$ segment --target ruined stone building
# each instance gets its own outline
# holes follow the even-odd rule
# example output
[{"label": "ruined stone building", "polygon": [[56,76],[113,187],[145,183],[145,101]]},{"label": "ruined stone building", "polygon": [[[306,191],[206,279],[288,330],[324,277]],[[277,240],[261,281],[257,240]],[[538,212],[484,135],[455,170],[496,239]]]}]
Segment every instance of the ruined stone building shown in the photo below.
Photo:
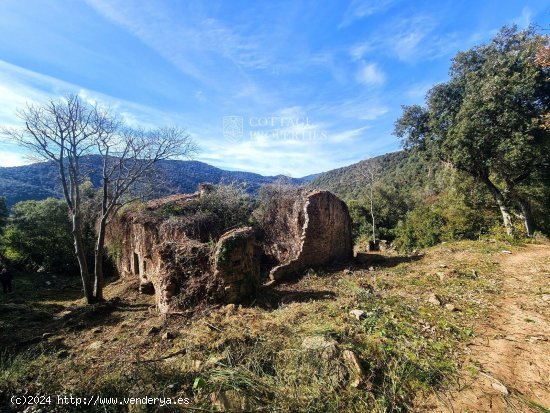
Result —
[{"label": "ruined stone building", "polygon": [[[261,284],[268,280],[275,281],[294,276],[309,268],[352,258],[351,221],[346,204],[330,192],[318,191],[300,194],[290,198],[273,198],[269,201],[262,219],[252,226],[231,229],[220,234],[220,228],[211,223],[211,219],[199,213],[188,214],[180,213],[198,202],[216,188],[203,184],[195,194],[171,196],[149,202],[142,208],[121,213],[111,226],[108,241],[121,277],[139,277],[141,293],[155,294],[157,306],[161,312],[177,311],[204,302],[236,303],[253,298]],[[261,270],[264,270],[265,280],[262,280]]]}]

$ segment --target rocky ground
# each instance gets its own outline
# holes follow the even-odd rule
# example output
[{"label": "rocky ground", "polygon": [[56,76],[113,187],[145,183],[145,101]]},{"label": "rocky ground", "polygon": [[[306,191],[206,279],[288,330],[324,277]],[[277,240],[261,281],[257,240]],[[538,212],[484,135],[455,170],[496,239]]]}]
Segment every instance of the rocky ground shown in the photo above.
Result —
[{"label": "rocky ground", "polygon": [[[52,394],[189,397],[193,404],[183,407],[147,407],[133,405],[90,407],[87,411],[233,411],[376,412],[405,411],[442,412],[519,411],[548,412],[550,357],[549,333],[550,245],[512,246],[493,241],[445,243],[415,256],[358,253],[358,258],[347,266],[306,271],[298,280],[265,290],[255,300],[243,306],[207,306],[167,317],[157,312],[150,296],[138,295],[138,280],[113,280],[106,289],[107,303],[83,307],[77,279],[41,274],[21,274],[16,281],[16,293],[0,301],[0,412],[25,410],[9,404],[11,394]],[[58,406],[56,412],[72,411]]]},{"label": "rocky ground", "polygon": [[475,328],[477,335],[474,340],[467,343],[467,361],[458,377],[457,383],[436,402],[426,406],[426,411],[449,412],[494,412],[517,411],[549,412],[550,403],[550,247],[546,245],[530,245],[509,254],[504,253],[498,261],[502,270],[501,291],[494,299],[495,308],[476,324]]}]

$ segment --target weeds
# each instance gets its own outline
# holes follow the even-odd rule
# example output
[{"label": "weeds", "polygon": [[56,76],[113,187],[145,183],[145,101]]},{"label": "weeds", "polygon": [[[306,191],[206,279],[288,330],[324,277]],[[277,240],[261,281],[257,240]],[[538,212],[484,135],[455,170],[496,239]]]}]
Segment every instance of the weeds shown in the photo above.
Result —
[{"label": "weeds", "polygon": [[[78,395],[176,397],[190,397],[194,408],[210,410],[220,399],[229,400],[232,410],[282,412],[404,412],[411,411],[416,395],[440,389],[459,369],[461,344],[472,336],[471,315],[486,312],[487,297],[499,290],[494,276],[499,270],[492,254],[499,251],[500,245],[464,242],[437,247],[432,256],[419,261],[406,261],[394,266],[385,266],[384,260],[376,270],[327,271],[322,277],[310,273],[295,283],[278,286],[278,302],[267,310],[262,306],[213,308],[192,318],[165,319],[159,314],[147,311],[147,303],[135,304],[147,299],[121,285],[107,288],[106,293],[120,297],[101,320],[93,313],[75,310],[57,324],[56,336],[16,353],[5,351],[0,355],[0,406],[8,406],[7,394],[52,392]],[[55,300],[42,291],[31,307],[54,312],[73,306],[70,294],[63,298],[57,289]],[[366,375],[364,383],[357,388],[352,386],[352,373],[342,356],[344,350],[352,350],[359,358]],[[335,343],[337,351],[329,357],[303,346],[303,339],[319,336]],[[453,312],[426,302],[425,295],[432,292],[461,309]],[[147,333],[153,326],[178,333],[172,342]],[[16,308],[8,325],[25,324],[25,317],[32,317],[33,311],[23,314]],[[128,406],[103,407],[89,412],[127,412]],[[133,406],[132,412],[162,411],[156,406]],[[358,320],[348,315],[351,309],[361,309],[365,316]],[[55,322],[42,318],[43,330],[50,331]],[[150,362],[168,354],[177,354],[162,361]],[[90,350],[90,344],[101,342],[99,350]],[[324,292],[313,296],[302,292]],[[477,277],[472,277],[472,267],[476,269]]]}]

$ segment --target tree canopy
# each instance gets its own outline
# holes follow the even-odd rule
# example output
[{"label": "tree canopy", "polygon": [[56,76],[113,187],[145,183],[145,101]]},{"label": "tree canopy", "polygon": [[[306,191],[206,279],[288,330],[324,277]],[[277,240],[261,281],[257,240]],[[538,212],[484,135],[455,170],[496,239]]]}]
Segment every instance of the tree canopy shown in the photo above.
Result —
[{"label": "tree canopy", "polygon": [[550,164],[550,135],[544,124],[550,105],[550,88],[549,67],[538,63],[541,49],[547,47],[549,37],[537,34],[533,28],[521,31],[514,27],[503,27],[491,42],[457,54],[452,61],[449,81],[435,86],[428,92],[425,106],[404,106],[402,116],[396,121],[394,134],[402,138],[405,147],[427,150],[484,183],[493,195],[502,213],[503,221],[508,233],[512,233],[512,215],[516,215],[524,221],[528,235],[532,234],[534,224],[530,206],[529,191],[524,187],[533,184],[542,171],[547,170]]}]

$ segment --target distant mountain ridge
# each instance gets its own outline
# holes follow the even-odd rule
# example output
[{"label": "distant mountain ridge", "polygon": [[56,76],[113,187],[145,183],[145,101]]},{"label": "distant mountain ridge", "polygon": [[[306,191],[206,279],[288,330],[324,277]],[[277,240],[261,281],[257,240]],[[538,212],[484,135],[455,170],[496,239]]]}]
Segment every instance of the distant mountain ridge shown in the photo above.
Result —
[{"label": "distant mountain ridge", "polygon": [[[287,178],[281,175],[277,176],[264,176],[256,173],[224,170],[199,161],[166,160],[158,163],[159,170],[164,176],[165,184],[159,195],[160,196],[178,193],[190,193],[195,191],[199,183],[203,182],[218,183],[236,183],[244,186],[248,192],[255,193],[261,186],[283,178],[294,184],[304,184],[318,176],[313,174],[303,178]],[[57,168],[52,162],[43,162],[14,167],[0,167],[0,195],[5,197],[9,206],[24,200],[38,200],[50,197],[61,197],[62,193],[58,181]],[[82,164],[84,168],[90,171],[88,175],[94,186],[99,186],[100,182],[99,173],[102,158],[96,155],[91,155],[84,158]]]},{"label": "distant mountain ridge", "polygon": [[[438,167],[418,154],[399,151],[360,161],[354,164],[318,174],[309,175],[301,178],[289,178],[282,175],[274,176],[266,176],[249,172],[224,170],[199,161],[168,160],[159,162],[159,170],[164,176],[165,185],[159,191],[159,196],[181,193],[193,193],[200,182],[221,183],[234,183],[243,185],[249,193],[256,193],[261,186],[282,179],[292,184],[305,184],[317,189],[329,190],[345,200],[364,198],[367,180],[365,170],[371,162],[376,162],[380,165],[381,181],[403,193],[417,191],[431,182],[435,171]],[[15,167],[0,167],[0,196],[5,196],[9,207],[20,201],[33,199],[38,200],[50,197],[61,197],[62,193],[58,181],[57,168],[51,163],[44,162]],[[89,178],[95,186],[99,186],[100,182],[99,167],[101,160],[100,156],[88,156],[82,164],[90,171]]]}]

